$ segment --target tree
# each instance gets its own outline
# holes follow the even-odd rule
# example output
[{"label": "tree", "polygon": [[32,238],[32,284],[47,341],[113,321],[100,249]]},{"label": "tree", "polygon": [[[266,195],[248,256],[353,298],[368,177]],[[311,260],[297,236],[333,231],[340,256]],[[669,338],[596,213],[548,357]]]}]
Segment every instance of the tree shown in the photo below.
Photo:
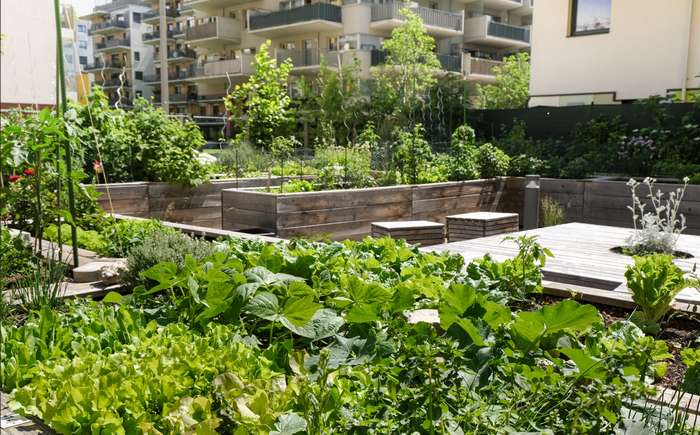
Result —
[{"label": "tree", "polygon": [[393,30],[390,39],[383,42],[383,47],[386,52],[386,66],[380,71],[374,73],[377,86],[373,94],[374,102],[387,110],[386,114],[397,119],[401,125],[410,124],[414,119],[415,114],[423,107],[430,90],[436,84],[435,71],[441,67],[435,52],[435,40],[427,34],[420,17],[409,9],[404,7],[400,13],[406,18],[403,25]]},{"label": "tree", "polygon": [[510,109],[527,107],[529,96],[530,66],[528,53],[523,52],[505,58],[502,66],[493,68],[496,76],[496,83],[491,85],[482,86],[478,85],[479,96],[478,107],[485,109]]},{"label": "tree", "polygon": [[246,139],[261,147],[268,148],[273,137],[287,135],[293,123],[293,110],[291,106],[291,99],[287,91],[287,85],[292,63],[289,58],[279,65],[270,55],[269,48],[271,44],[269,40],[261,45],[255,56],[254,65],[254,71],[249,80],[236,86],[230,95],[225,97],[224,102],[233,124],[241,132],[237,140]]}]

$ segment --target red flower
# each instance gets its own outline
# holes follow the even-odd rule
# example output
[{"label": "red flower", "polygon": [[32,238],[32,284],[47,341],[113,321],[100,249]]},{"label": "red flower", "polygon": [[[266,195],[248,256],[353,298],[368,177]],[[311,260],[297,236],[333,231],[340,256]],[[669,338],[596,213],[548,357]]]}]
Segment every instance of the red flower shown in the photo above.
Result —
[{"label": "red flower", "polygon": [[93,168],[94,172],[98,173],[102,173],[103,169],[103,168],[102,164],[100,160],[94,160],[93,163]]},{"label": "red flower", "polygon": [[28,176],[34,176],[35,174],[34,170],[30,168],[24,170],[23,173]]},{"label": "red flower", "polygon": [[22,177],[18,175],[10,175],[8,178],[11,183],[13,183],[19,181]]}]

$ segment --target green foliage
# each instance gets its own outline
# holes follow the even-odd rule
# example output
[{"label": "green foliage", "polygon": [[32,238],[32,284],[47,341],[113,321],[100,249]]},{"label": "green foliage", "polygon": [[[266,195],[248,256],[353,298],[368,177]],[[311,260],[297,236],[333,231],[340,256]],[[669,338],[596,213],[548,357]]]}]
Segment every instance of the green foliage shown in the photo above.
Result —
[{"label": "green foliage", "polygon": [[63,282],[67,268],[62,262],[55,259],[48,259],[40,263],[28,273],[17,280],[14,287],[10,293],[12,298],[24,312],[28,312],[41,309],[46,307],[50,308],[54,308],[60,305],[65,291],[65,285]]},{"label": "green foliage", "polygon": [[425,104],[431,88],[436,84],[435,71],[441,67],[435,52],[435,41],[427,32],[420,17],[408,8],[403,8],[400,12],[405,18],[402,25],[392,30],[391,37],[383,41],[383,48],[386,52],[386,65],[372,72],[376,83],[376,89],[372,91],[373,104],[390,118],[398,121],[398,125],[406,128],[414,117]]},{"label": "green foliage", "polygon": [[37,260],[29,243],[23,239],[21,235],[13,236],[8,229],[4,227],[0,227],[0,290],[5,288],[8,283],[7,280],[16,276],[21,276],[30,273],[37,265]]},{"label": "green foliage", "polygon": [[172,263],[179,267],[183,267],[187,254],[198,260],[204,258],[212,254],[215,248],[212,244],[203,240],[194,239],[177,231],[153,231],[138,244],[132,246],[128,252],[127,267],[124,277],[125,282],[133,286],[146,283],[147,279],[142,278],[141,273],[160,263]]},{"label": "green foliage", "polygon": [[[143,98],[136,98],[133,110],[127,111],[109,106],[107,98],[99,88],[95,88],[86,106],[76,105],[72,106],[75,116],[67,117],[69,131],[76,136],[81,145],[78,150],[81,154],[85,172],[90,174],[94,182],[110,182],[145,181],[164,181],[187,185],[196,185],[206,180],[206,170],[196,159],[197,150],[205,143],[202,134],[197,125],[190,121],[183,121],[171,118],[160,109],[155,107]],[[102,169],[95,171],[94,161],[100,162]]]},{"label": "green foliage", "polygon": [[287,85],[289,74],[292,68],[292,61],[288,59],[279,65],[270,53],[270,41],[266,41],[257,50],[254,63],[254,71],[250,78],[241,84],[236,85],[233,91],[224,100],[227,111],[235,128],[241,132],[238,141],[246,140],[257,146],[264,148],[269,148],[272,138],[287,135],[293,121],[293,111],[290,106],[291,100],[287,92]]},{"label": "green foliage", "polygon": [[545,169],[545,162],[538,158],[524,154],[520,154],[511,158],[509,168],[509,175],[515,176],[536,175],[542,174]]},{"label": "green foliage", "polygon": [[687,370],[684,376],[683,385],[683,391],[692,394],[700,394],[700,348],[690,348],[681,350],[682,361],[686,365]]},{"label": "green foliage", "polygon": [[278,188],[272,188],[271,191],[281,193],[311,192],[317,190],[315,186],[311,181],[300,179],[294,179],[286,182]]},{"label": "green foliage", "polygon": [[700,172],[688,178],[690,179],[689,180],[689,184],[693,184],[698,185],[700,184]]},{"label": "green foliage", "polygon": [[453,132],[451,142],[452,156],[449,180],[468,180],[480,178],[480,172],[478,160],[479,154],[476,145],[476,135],[472,128],[465,124],[460,126]]},{"label": "green foliage", "polygon": [[278,136],[273,138],[272,142],[270,146],[270,151],[274,159],[282,163],[288,160],[293,156],[295,148],[300,147],[301,144],[292,136],[286,137]]},{"label": "green foliage", "polygon": [[407,131],[398,129],[395,133],[397,139],[397,143],[394,147],[394,162],[400,174],[400,182],[406,184],[412,184],[419,183],[422,174],[430,173],[430,163],[434,156],[430,146],[424,137],[424,129],[422,124],[416,124],[412,130]]},{"label": "green foliage", "polygon": [[685,278],[685,273],[673,263],[672,255],[655,254],[641,257],[634,257],[635,264],[627,268],[625,272],[628,287],[632,293],[633,300],[640,308],[642,312],[636,312],[633,319],[641,325],[652,330],[668,311],[675,296],[683,289],[691,286],[695,282]]},{"label": "green foliage", "polygon": [[505,176],[508,172],[510,164],[510,157],[499,148],[489,143],[485,143],[480,146],[477,151],[477,159],[481,178],[492,178],[498,176]]},{"label": "green foliage", "polygon": [[322,189],[371,187],[377,184],[371,174],[371,153],[369,144],[361,142],[353,147],[332,147],[318,148],[311,164],[318,170],[318,174],[314,181]]},{"label": "green foliage", "polygon": [[502,66],[494,67],[496,82],[485,86],[479,85],[477,87],[479,94],[479,107],[483,109],[511,109],[527,107],[529,96],[530,68],[530,59],[529,54],[525,52],[521,52],[504,58]]},{"label": "green foliage", "polygon": [[[79,227],[77,227],[77,233],[78,247],[102,254],[106,253],[106,242],[103,236],[98,231],[92,230],[85,230]],[[44,238],[49,241],[58,242],[58,225],[52,224],[45,229],[44,234]],[[72,242],[70,238],[71,230],[70,225],[66,224],[61,224],[62,244],[71,246]]]}]

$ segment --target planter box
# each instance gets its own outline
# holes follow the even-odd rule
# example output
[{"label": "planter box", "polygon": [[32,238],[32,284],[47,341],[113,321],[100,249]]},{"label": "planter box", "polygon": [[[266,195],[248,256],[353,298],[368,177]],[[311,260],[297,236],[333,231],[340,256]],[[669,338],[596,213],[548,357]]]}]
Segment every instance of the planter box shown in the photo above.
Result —
[{"label": "planter box", "polygon": [[438,183],[421,185],[407,185],[359,189],[293,193],[269,193],[252,189],[222,189],[222,225],[223,229],[238,230],[261,229],[275,233],[278,237],[285,238],[301,236],[326,235],[335,240],[361,238],[371,233],[371,223],[376,221],[427,220],[444,223],[447,215],[478,211],[508,211],[519,212],[522,207],[522,179],[496,179]]},{"label": "planter box", "polygon": [[154,218],[187,224],[216,228],[221,228],[221,193],[222,189],[276,186],[280,184],[282,177],[274,176],[269,178],[265,177],[215,180],[195,187],[187,187],[169,183],[157,182],[110,183],[96,186],[97,191],[103,193],[97,201],[106,212],[121,214],[135,217]]}]

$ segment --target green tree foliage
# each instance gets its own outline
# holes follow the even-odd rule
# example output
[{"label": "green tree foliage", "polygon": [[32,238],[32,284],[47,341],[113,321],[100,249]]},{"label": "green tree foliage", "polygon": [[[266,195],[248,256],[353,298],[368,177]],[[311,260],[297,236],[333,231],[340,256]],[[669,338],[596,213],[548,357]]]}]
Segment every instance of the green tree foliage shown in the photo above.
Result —
[{"label": "green tree foliage", "polygon": [[254,71],[249,80],[236,86],[230,95],[224,98],[225,105],[234,126],[241,132],[239,139],[245,139],[259,146],[268,148],[273,137],[284,135],[288,133],[293,121],[293,110],[291,106],[291,99],[287,91],[287,86],[289,74],[292,68],[292,62],[288,59],[279,65],[270,54],[270,40],[260,46],[256,54],[254,64]]},{"label": "green tree foliage", "polygon": [[373,93],[373,105],[377,104],[378,110],[384,110],[388,117],[396,120],[402,125],[409,123],[424,105],[431,89],[436,83],[434,72],[441,67],[435,52],[435,40],[427,34],[420,17],[409,9],[404,7],[400,12],[405,18],[405,23],[392,31],[391,38],[384,41],[383,47],[387,54],[385,67],[374,71],[374,76],[376,83],[376,88]]},{"label": "green tree foliage", "polygon": [[529,54],[523,52],[505,58],[503,66],[494,68],[496,79],[496,83],[484,86],[478,85],[479,97],[478,107],[485,109],[507,109],[527,107],[529,96],[530,69]]},{"label": "green tree foliage", "polygon": [[452,155],[450,162],[450,174],[449,178],[452,180],[467,180],[479,178],[480,172],[478,162],[478,151],[476,145],[476,137],[473,129],[466,124],[459,127],[453,132],[451,141]]}]

